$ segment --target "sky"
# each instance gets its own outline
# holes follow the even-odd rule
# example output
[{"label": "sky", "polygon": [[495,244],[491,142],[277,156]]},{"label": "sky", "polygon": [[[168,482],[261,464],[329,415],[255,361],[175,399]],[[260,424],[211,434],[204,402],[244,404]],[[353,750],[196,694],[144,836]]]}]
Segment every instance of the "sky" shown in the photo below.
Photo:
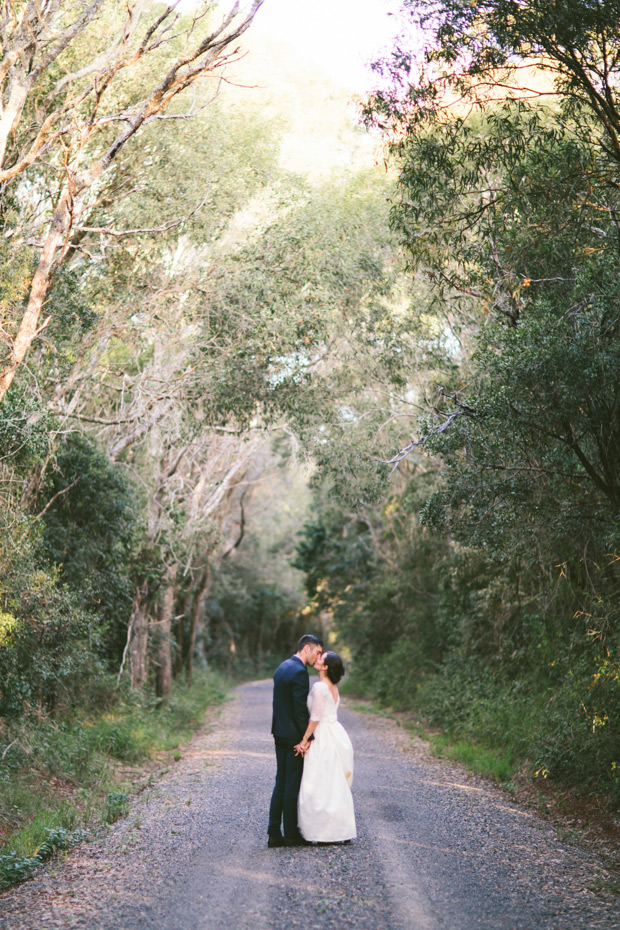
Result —
[{"label": "sky", "polygon": [[[369,66],[370,62],[390,50],[395,37],[404,25],[403,20],[389,12],[398,9],[399,0],[265,0],[242,43],[249,52],[230,73],[248,88],[236,90],[235,99],[251,102],[263,108],[266,116],[280,120],[282,126],[281,161],[286,168],[303,173],[319,182],[334,170],[347,170],[373,166],[377,161],[379,139],[362,132],[359,122],[359,103],[376,83]],[[221,8],[230,8],[231,0],[218,0]]]},{"label": "sky", "polygon": [[370,88],[372,76],[367,63],[391,45],[391,39],[398,33],[400,21],[397,15],[388,15],[398,7],[398,0],[265,0],[255,19],[252,29],[257,38],[264,36],[288,46],[295,54],[302,65],[319,69],[340,86],[362,94]]}]

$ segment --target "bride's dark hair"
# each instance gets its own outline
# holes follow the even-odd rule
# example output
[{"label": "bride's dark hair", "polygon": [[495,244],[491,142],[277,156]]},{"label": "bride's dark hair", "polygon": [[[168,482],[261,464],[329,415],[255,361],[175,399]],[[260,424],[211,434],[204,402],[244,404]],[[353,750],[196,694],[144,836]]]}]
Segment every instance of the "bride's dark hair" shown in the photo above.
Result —
[{"label": "bride's dark hair", "polygon": [[337,684],[344,675],[345,673],[343,662],[339,655],[333,652],[329,651],[322,654],[322,658],[327,670],[327,675],[329,679],[333,684]]}]

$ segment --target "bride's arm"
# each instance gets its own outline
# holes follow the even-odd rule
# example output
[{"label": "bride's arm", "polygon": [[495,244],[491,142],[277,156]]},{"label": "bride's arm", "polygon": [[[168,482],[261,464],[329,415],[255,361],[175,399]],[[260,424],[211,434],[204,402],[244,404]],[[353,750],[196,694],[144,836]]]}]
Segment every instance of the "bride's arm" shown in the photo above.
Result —
[{"label": "bride's arm", "polygon": [[310,742],[310,738],[314,732],[319,722],[318,720],[310,720],[308,726],[300,744],[295,748],[304,753],[308,750],[311,744]]},{"label": "bride's arm", "polygon": [[299,751],[304,753],[310,748],[310,738],[313,734],[320,720],[322,708],[323,696],[322,689],[317,682],[312,689],[312,713],[307,727],[303,737],[299,745]]}]

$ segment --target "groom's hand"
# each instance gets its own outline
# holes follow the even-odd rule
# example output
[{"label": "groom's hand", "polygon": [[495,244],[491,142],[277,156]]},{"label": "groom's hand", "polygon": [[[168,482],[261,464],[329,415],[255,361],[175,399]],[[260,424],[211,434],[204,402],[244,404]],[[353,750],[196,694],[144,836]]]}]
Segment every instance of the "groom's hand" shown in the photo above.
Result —
[{"label": "groom's hand", "polygon": [[308,741],[301,741],[300,743],[294,746],[295,754],[298,755],[304,755],[308,749],[309,745]]}]

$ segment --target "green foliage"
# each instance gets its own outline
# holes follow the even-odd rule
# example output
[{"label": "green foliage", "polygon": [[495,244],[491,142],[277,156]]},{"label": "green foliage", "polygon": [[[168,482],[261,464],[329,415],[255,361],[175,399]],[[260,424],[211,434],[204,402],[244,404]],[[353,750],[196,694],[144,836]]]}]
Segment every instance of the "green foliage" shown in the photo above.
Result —
[{"label": "green foliage", "polygon": [[127,815],[129,811],[129,805],[127,793],[120,791],[109,793],[106,797],[105,802],[104,823],[111,824]]},{"label": "green foliage", "polygon": [[131,785],[126,784],[126,775],[119,764],[136,766],[164,752],[173,752],[188,739],[203,721],[206,710],[225,699],[229,684],[223,677],[212,672],[197,675],[192,688],[179,684],[167,706],[143,694],[115,692],[112,681],[101,684],[98,693],[90,695],[91,705],[86,703],[60,720],[43,715],[9,726],[4,722],[0,744],[0,814],[3,825],[3,845],[0,851],[0,887],[24,880],[41,862],[87,837],[89,828],[114,822],[128,813],[130,796],[140,773],[134,768]]},{"label": "green foliage", "polygon": [[[534,773],[604,794],[612,806],[618,806],[618,660],[620,640],[617,555],[620,505],[620,356],[618,352],[618,197],[617,96],[614,73],[620,41],[615,5],[477,3],[406,3],[435,35],[418,61],[401,46],[381,68],[395,80],[368,103],[369,120],[395,130],[389,141],[399,179],[390,219],[416,283],[415,298],[403,314],[410,339],[400,341],[401,356],[422,374],[397,395],[389,375],[383,379],[386,423],[418,403],[421,416],[404,441],[409,450],[389,498],[354,499],[346,487],[346,475],[334,468],[316,495],[322,521],[300,545],[310,593],[317,601],[318,581],[337,634],[354,655],[356,681],[384,705],[412,710],[444,731],[435,748],[503,781],[524,764]],[[558,96],[543,103],[519,85],[522,58],[545,53]],[[354,579],[343,570],[340,552],[361,514],[369,532],[354,531],[369,553]],[[371,450],[364,427],[353,417],[341,449]],[[323,516],[328,488],[340,495],[340,509]],[[338,461],[341,439],[332,431],[328,458]],[[538,75],[542,98],[552,81]],[[597,106],[605,95],[606,113]]]},{"label": "green foliage", "polygon": [[[45,571],[31,568],[23,559],[24,552],[2,551],[3,578],[0,596],[3,604],[0,649],[0,674],[3,682],[0,691],[0,714],[11,719],[19,716],[24,710],[35,713],[40,707],[49,710],[70,704],[79,698],[99,674],[100,666],[97,654],[98,630],[97,617],[83,609],[76,594],[59,586],[55,577]],[[26,551],[33,552],[30,542],[26,536]]]},{"label": "green foliage", "polygon": [[[41,409],[41,405],[37,398],[26,384],[18,382],[13,389],[5,398],[0,408],[0,456],[18,469],[34,468],[37,462],[48,452],[49,434],[54,422],[52,418]],[[6,487],[6,481],[2,479],[2,484]]]},{"label": "green foliage", "polygon": [[[191,222],[191,237],[195,246],[211,244],[225,232],[232,217],[273,182],[277,183],[280,127],[272,120],[267,119],[264,111],[248,103],[241,108],[230,102],[224,106],[215,101],[193,118],[165,121],[146,127],[137,146],[123,156],[118,170],[140,182],[139,193],[125,199],[119,210],[103,210],[100,215],[102,223],[112,219],[131,228],[147,228],[154,225],[153,218],[158,217],[157,225],[179,219],[182,205],[189,211],[201,204],[198,214]],[[168,246],[171,237],[159,234],[153,237],[152,246],[161,250]],[[142,257],[136,255],[138,269],[142,270]],[[171,234],[173,243],[178,234],[174,229]],[[211,91],[202,92],[207,98]]]},{"label": "green foliage", "polygon": [[[339,638],[352,652],[358,691],[378,699],[382,705],[415,712],[448,734],[437,750],[467,762],[477,771],[505,781],[524,763],[536,774],[604,793],[612,805],[618,805],[618,719],[619,642],[615,618],[617,607],[615,598],[605,601],[583,589],[582,582],[588,583],[581,560],[565,567],[559,580],[540,568],[533,556],[526,565],[520,557],[498,561],[499,543],[493,556],[452,544],[403,518],[394,536],[394,522],[375,514],[373,537],[363,536],[366,546],[374,548],[374,558],[367,559],[356,578],[341,569],[342,521],[324,524],[322,533],[312,532],[313,546],[301,542],[308,578],[320,577],[321,610],[330,614]],[[575,614],[576,606],[589,603],[593,613]],[[325,553],[337,553],[332,561]]]},{"label": "green foliage", "polygon": [[51,858],[58,851],[65,850],[87,838],[88,833],[81,829],[71,831],[61,827],[45,828],[45,836],[34,856],[22,856],[13,851],[0,856],[0,887],[5,887],[22,882],[29,877],[35,868]]},{"label": "green foliage", "polygon": [[276,657],[287,653],[303,631],[297,613],[299,597],[276,583],[269,584],[261,571],[247,563],[243,565],[233,565],[221,569],[213,579],[206,605],[209,624],[201,635],[200,642],[210,661],[219,667],[230,668],[240,672],[271,666]]},{"label": "green foliage", "polygon": [[204,331],[201,338],[200,358],[208,373],[213,414],[233,416],[244,425],[259,411],[267,419],[283,415],[310,440],[317,427],[317,413],[323,423],[330,417],[333,393],[344,393],[339,381],[351,381],[351,370],[343,365],[342,348],[354,328],[366,342],[374,341],[385,317],[385,298],[393,285],[391,250],[386,240],[385,188],[363,174],[336,185],[333,181],[316,189],[296,178],[284,178],[263,202],[251,235],[234,239],[234,227],[222,245],[221,259],[204,284]]},{"label": "green foliage", "polygon": [[[337,576],[339,586],[343,588],[355,583],[369,571],[370,549],[364,544],[369,528],[360,521],[345,529],[342,526],[330,533],[324,523],[310,523],[305,525],[300,535],[294,566],[306,572],[306,591],[311,598],[329,597],[324,592],[330,578]],[[326,518],[340,515],[327,513]]]},{"label": "green foliage", "polygon": [[[573,0],[539,0],[518,5],[509,0],[488,0],[472,3],[467,0],[404,0],[404,7],[429,37],[423,55],[418,57],[399,42],[388,60],[375,64],[376,69],[393,80],[373,100],[368,113],[384,127],[387,120],[412,135],[418,127],[434,121],[449,97],[483,108],[490,98],[535,99],[547,89],[557,91],[564,119],[579,126],[578,137],[618,159],[617,49],[620,42],[617,2],[608,0],[591,4]],[[533,92],[530,77],[521,77],[524,62],[537,62],[545,78]]]},{"label": "green foliage", "polygon": [[59,568],[61,581],[79,594],[83,605],[98,614],[100,627],[106,629],[115,663],[125,636],[125,619],[131,611],[132,593],[131,571],[135,528],[139,520],[134,492],[124,473],[110,463],[94,442],[83,435],[69,433],[57,447],[52,464],[48,465],[37,501],[37,508],[50,504],[43,517],[42,552],[48,563]]}]

